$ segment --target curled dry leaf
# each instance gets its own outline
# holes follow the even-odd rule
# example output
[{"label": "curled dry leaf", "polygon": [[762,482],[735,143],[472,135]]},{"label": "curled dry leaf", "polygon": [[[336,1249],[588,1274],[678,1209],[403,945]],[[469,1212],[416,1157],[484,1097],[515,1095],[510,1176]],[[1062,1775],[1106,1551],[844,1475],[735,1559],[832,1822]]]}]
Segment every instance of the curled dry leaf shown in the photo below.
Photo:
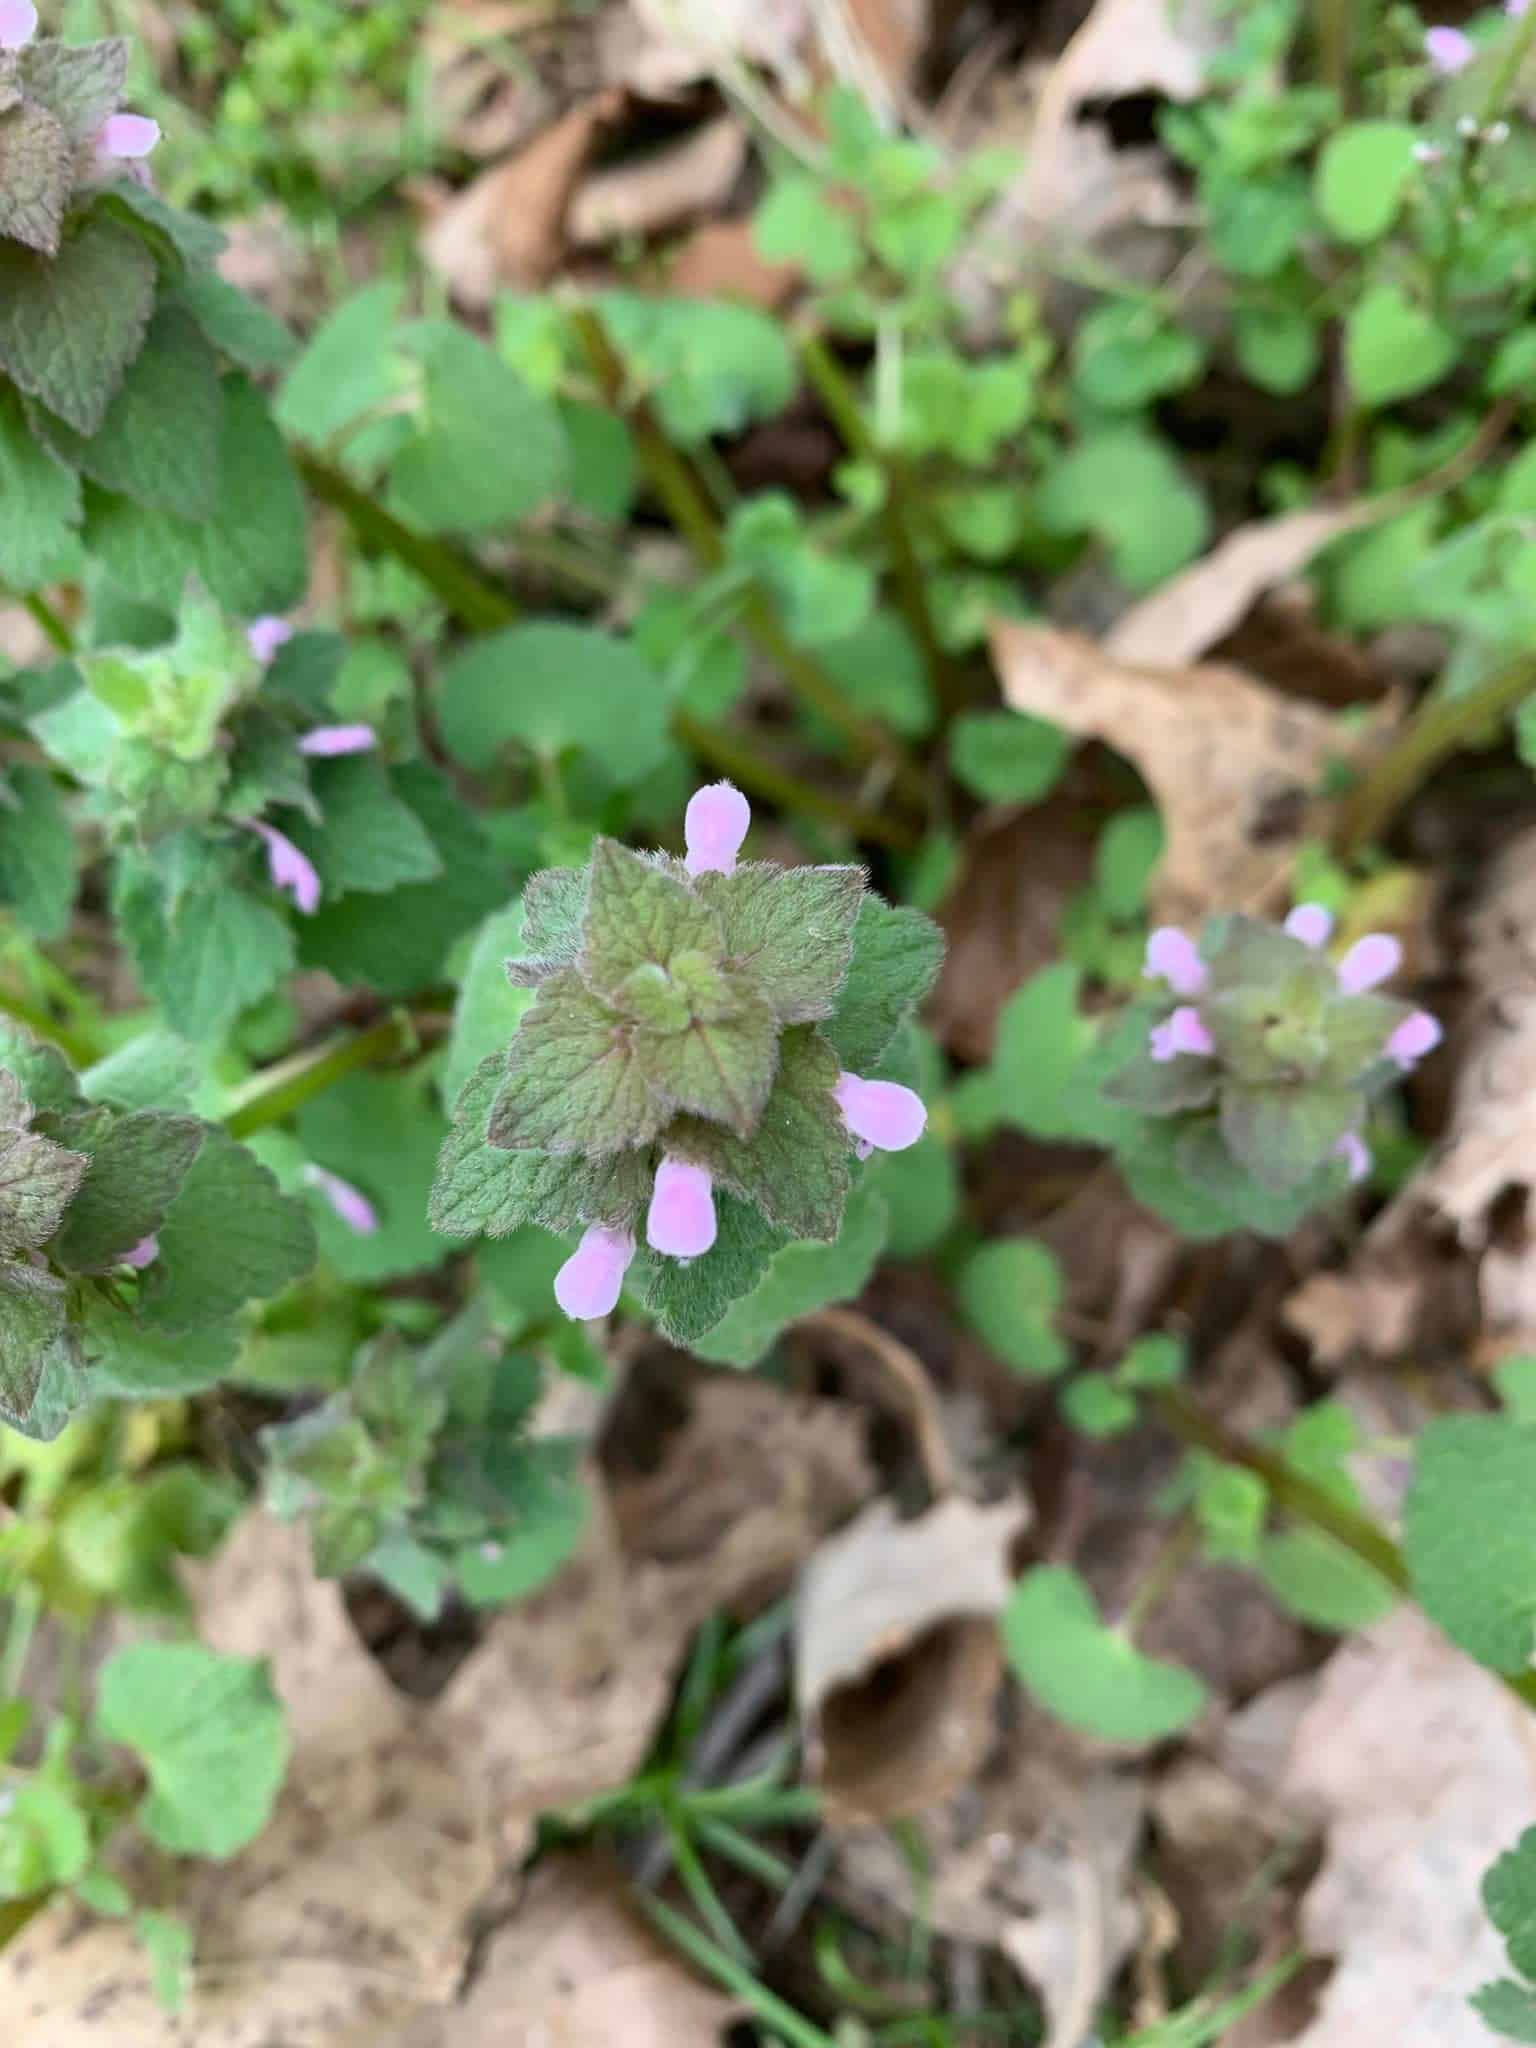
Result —
[{"label": "curled dry leaf", "polygon": [[725,204],[749,154],[746,130],[732,114],[710,121],[680,143],[655,153],[593,174],[582,181],[571,202],[566,225],[570,242],[577,247],[600,245],[623,237],[653,235]]},{"label": "curled dry leaf", "polygon": [[465,2003],[451,2015],[435,2015],[413,2027],[393,2048],[582,2048],[719,2048],[724,2029],[737,2010],[734,2001],[693,1977],[676,1951],[666,1947],[627,1902],[615,1878],[591,1857],[561,1854],[539,1862],[511,1920],[493,1936]]},{"label": "curled dry leaf", "polygon": [[422,254],[462,306],[483,311],[501,288],[532,288],[547,282],[556,271],[567,248],[567,216],[571,201],[601,134],[623,105],[623,93],[610,89],[582,101],[510,159],[487,170],[440,208],[422,235]]},{"label": "curled dry leaf", "polygon": [[1450,1645],[1418,1613],[1402,1607],[1367,1634],[1346,1644],[1330,1659],[1315,1699],[1299,1721],[1283,1790],[1292,1802],[1321,1816],[1327,1843],[1324,1865],[1302,1904],[1301,1929],[1308,1950],[1336,1961],[1313,2020],[1285,2048],[1356,2048],[1375,2042],[1433,2043],[1435,2048],[1488,2048],[1488,2033],[1468,2002],[1472,1991],[1503,1972],[1502,1944],[1481,1904],[1480,1881],[1490,1864],[1536,1816],[1536,1754],[1520,1710],[1496,1679]]},{"label": "curled dry leaf", "polygon": [[1136,1941],[1140,1916],[1131,1895],[1132,1866],[1142,1829],[1146,1789],[1139,1775],[1110,1767],[1059,1725],[1025,1705],[997,1754],[975,1778],[910,1821],[921,1847],[920,1863],[885,1828],[859,1827],[838,1838],[834,1886],[853,1911],[900,1940],[918,1916],[950,1940],[1000,1950],[1038,1993],[1049,2017],[1051,2048],[1079,2048],[1107,1986]]},{"label": "curled dry leaf", "polygon": [[[659,1457],[642,1463],[624,1456],[622,1443],[604,1450],[612,1508],[620,1543],[633,1566],[657,1565],[667,1572],[670,1600],[689,1628],[720,1604],[759,1606],[783,1593],[802,1561],[875,1490],[875,1476],[865,1449],[866,1418],[850,1404],[795,1398],[770,1384],[738,1373],[692,1370],[674,1354],[667,1354],[663,1375],[642,1377],[637,1404],[648,1424],[682,1393],[687,1414],[664,1439]],[[622,1405],[609,1429],[623,1439]]]},{"label": "curled dry leaf", "polygon": [[1195,660],[1233,630],[1260,597],[1297,574],[1322,548],[1359,525],[1380,515],[1377,507],[1350,505],[1329,510],[1309,509],[1237,528],[1206,556],[1123,614],[1104,642],[1105,652],[1119,661],[1175,668]]},{"label": "curled dry leaf", "polygon": [[877,1502],[814,1556],[802,1579],[795,1626],[796,1700],[805,1731],[810,1768],[834,1822],[882,1820],[913,1813],[947,1796],[976,1768],[993,1737],[994,1703],[1003,1668],[996,1621],[1010,1590],[1009,1551],[1028,1518],[1017,1500],[984,1506],[957,1496],[904,1523],[889,1502]]},{"label": "curled dry leaf", "polygon": [[1006,704],[1047,719],[1081,737],[1099,739],[1134,761],[1158,803],[1166,834],[1166,852],[1154,888],[1156,915],[1171,922],[1195,926],[1218,907],[1263,911],[1280,901],[1290,859],[1302,838],[1321,829],[1326,810],[1316,794],[1330,763],[1358,760],[1368,742],[1343,733],[1330,714],[1275,694],[1239,670],[1212,663],[1166,669],[1121,662],[1081,635],[1005,620],[994,623],[990,642]]},{"label": "curled dry leaf", "polygon": [[1072,144],[1083,105],[1150,93],[1179,102],[1195,98],[1201,89],[1205,62],[1223,40],[1218,9],[1205,0],[1099,0],[1070,42],[1051,73],[1038,103],[1030,138],[1028,166],[1019,185],[1006,201],[1010,216],[1036,237],[1070,218],[1077,203],[1079,157]]}]

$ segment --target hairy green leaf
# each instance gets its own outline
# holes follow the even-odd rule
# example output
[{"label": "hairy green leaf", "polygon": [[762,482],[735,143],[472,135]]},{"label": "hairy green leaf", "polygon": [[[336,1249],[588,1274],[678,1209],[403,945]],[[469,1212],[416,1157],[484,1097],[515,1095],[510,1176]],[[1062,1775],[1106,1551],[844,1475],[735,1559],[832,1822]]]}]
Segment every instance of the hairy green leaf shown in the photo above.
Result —
[{"label": "hairy green leaf", "polygon": [[873,894],[864,894],[855,924],[852,956],[830,1020],[824,1029],[847,1070],[866,1075],[878,1066],[900,1026],[933,987],[943,957],[944,939],[938,927],[919,910],[892,907]]},{"label": "hairy green leaf", "polygon": [[75,543],[74,530],[82,516],[79,479],[34,438],[18,394],[0,385],[0,580],[15,591],[30,592],[66,571]]},{"label": "hairy green leaf", "polygon": [[[887,1218],[884,1201],[863,1187],[850,1196],[838,1237],[828,1245],[789,1243],[776,1251],[759,1279],[702,1331],[684,1338],[699,1355],[719,1363],[745,1367],[758,1362],[792,1323],[830,1304],[856,1299],[870,1278],[884,1244]],[[688,1276],[705,1260],[694,1261]]]},{"label": "hairy green leaf", "polygon": [[19,70],[26,95],[48,109],[76,145],[92,140],[104,120],[120,106],[127,78],[130,48],[126,39],[118,37],[79,44],[45,36],[30,43],[20,55]]},{"label": "hairy green leaf", "polygon": [[219,491],[223,399],[216,358],[188,314],[172,303],[158,307],[145,336],[143,348],[129,369],[98,430],[87,439],[60,422],[46,430],[70,463],[98,484],[143,506],[196,522],[214,514]]},{"label": "hairy green leaf", "polygon": [[249,1299],[274,1295],[309,1270],[316,1256],[315,1232],[302,1205],[282,1195],[272,1174],[248,1150],[220,1129],[211,1127],[158,1232],[159,1256],[145,1271],[141,1313],[146,1326],[166,1331],[189,1330],[223,1321]]},{"label": "hairy green leaf", "polygon": [[0,1069],[0,1256],[43,1245],[55,1235],[82,1182],[87,1158],[27,1129],[32,1112],[14,1075]]},{"label": "hairy green leaf", "polygon": [[286,918],[239,887],[221,881],[216,871],[170,902],[158,875],[147,867],[124,860],[120,865],[113,899],[120,927],[143,985],[178,1031],[193,1040],[218,1036],[243,1009],[264,997],[293,964],[294,940]]},{"label": "hairy green leaf", "polygon": [[590,862],[582,973],[595,991],[612,998],[633,970],[651,964],[667,969],[678,954],[697,951],[716,963],[723,955],[721,923],[709,906],[683,882],[655,863],[607,838],[597,839]]},{"label": "hairy green leaf", "polygon": [[[66,1349],[66,1290],[63,1282],[49,1272],[9,1260],[0,1260],[0,1420],[28,1432],[38,1395],[51,1359]],[[61,1416],[46,1434],[55,1434],[65,1418]]]},{"label": "hairy green leaf", "polygon": [[312,769],[313,792],[322,816],[318,827],[295,819],[284,828],[314,863],[326,894],[356,891],[383,893],[405,884],[431,881],[443,873],[443,860],[425,827],[395,792],[390,775],[375,752],[316,762]]},{"label": "hairy green leaf", "polygon": [[66,930],[75,898],[79,874],[79,857],[71,824],[52,777],[41,767],[24,763],[11,768],[7,776],[10,802],[0,803],[0,899],[13,906],[21,922],[38,938],[55,939]]},{"label": "hairy green leaf", "polygon": [[654,1099],[634,1055],[635,1030],[588,989],[574,970],[564,969],[549,978],[522,1023],[508,1054],[507,1076],[491,1116],[491,1143],[505,1147],[598,1154],[647,1143],[657,1135],[665,1118],[665,1108]]},{"label": "hairy green leaf", "polygon": [[722,1321],[735,1302],[750,1294],[765,1272],[774,1254],[786,1246],[787,1240],[752,1207],[726,1192],[716,1196],[717,1240],[710,1250],[694,1260],[682,1261],[657,1257],[642,1247],[628,1277],[656,1319],[659,1330],[671,1341],[692,1348]]},{"label": "hairy green leaf", "polygon": [[87,221],[51,258],[0,240],[0,366],[19,388],[40,400],[79,432],[92,435],[98,428],[144,338],[155,296],[155,266],[143,243],[117,223],[99,218]]},{"label": "hairy green leaf", "polygon": [[729,875],[709,871],[696,878],[695,889],[721,920],[727,959],[732,971],[747,976],[783,1025],[829,1018],[852,957],[855,925],[864,894],[865,874],[857,867],[801,867],[782,870],[770,863],[742,863]]},{"label": "hairy green leaf", "polygon": [[206,1127],[195,1118],[162,1115],[153,1111],[134,1112],[102,1123],[104,1112],[94,1110],[61,1125],[61,1134],[88,1158],[89,1164],[53,1250],[60,1264],[79,1272],[106,1272],[158,1228],[180,1188],[203,1141]]},{"label": "hairy green leaf", "polygon": [[1536,1648],[1536,1432],[1503,1416],[1440,1417],[1427,1424],[1418,1438],[1413,1481],[1405,1507],[1404,1546],[1415,1595],[1434,1622],[1480,1663],[1510,1675],[1525,1671]]},{"label": "hairy green leaf", "polygon": [[73,154],[65,129],[45,107],[24,100],[0,114],[0,235],[51,257],[58,251],[61,230],[74,179]]},{"label": "hairy green leaf", "polygon": [[803,1025],[786,1031],[780,1043],[778,1072],[755,1131],[745,1139],[697,1117],[679,1117],[666,1127],[665,1150],[708,1167],[716,1179],[761,1210],[769,1221],[792,1237],[830,1242],[838,1234],[851,1177],[851,1140],[832,1093],[839,1071],[836,1056],[817,1032]]}]

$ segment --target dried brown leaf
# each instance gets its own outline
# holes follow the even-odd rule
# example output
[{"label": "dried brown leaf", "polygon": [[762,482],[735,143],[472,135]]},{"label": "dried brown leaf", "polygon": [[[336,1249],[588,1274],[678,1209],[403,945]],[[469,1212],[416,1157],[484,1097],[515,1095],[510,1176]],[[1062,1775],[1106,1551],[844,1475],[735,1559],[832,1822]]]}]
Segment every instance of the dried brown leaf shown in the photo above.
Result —
[{"label": "dried brown leaf", "polygon": [[986,1507],[957,1496],[904,1523],[889,1502],[877,1502],[815,1555],[802,1579],[795,1626],[796,1693],[813,1773],[835,1820],[881,1820],[920,1810],[945,1797],[975,1769],[992,1738],[994,1703],[1002,1668],[996,1621],[1010,1586],[1009,1550],[1028,1517],[1017,1500]]},{"label": "dried brown leaf", "polygon": [[1039,1993],[1048,2014],[1054,2048],[1076,2048],[1104,1991],[1136,1940],[1139,1916],[1131,1895],[1131,1870],[1143,1822],[1145,1788],[1139,1776],[1106,1765],[1057,1724],[1025,1706],[998,1753],[974,1779],[912,1819],[920,1861],[885,1828],[857,1828],[840,1836],[833,1886],[858,1915],[901,1940],[918,1917],[953,1941],[1000,1950]]},{"label": "dried brown leaf", "polygon": [[[59,1906],[43,1912],[0,1952],[0,2002],[21,2016],[27,2048],[376,2048],[410,2026],[451,2048],[485,2039],[455,2005],[469,1956],[469,1922],[501,1863],[525,1856],[538,1814],[589,1799],[633,1775],[651,1746],[691,1633],[705,1613],[783,1581],[870,1485],[857,1418],[730,1374],[707,1387],[644,1495],[625,1499],[626,1552],[599,1488],[580,1552],[536,1597],[497,1616],[437,1701],[422,1706],[398,1693],[354,1631],[337,1584],[314,1579],[306,1531],[251,1515],[197,1583],[202,1636],[227,1652],[268,1658],[288,1716],[294,1759],[271,1826],[228,1865],[186,1864],[177,1905],[197,1936],[197,1987],[185,2015],[169,2018],[153,2000],[147,1964],[129,1929]],[[683,2015],[723,2012],[719,2001],[691,2006],[681,1992],[668,2010],[684,2044]],[[607,2007],[581,1993],[565,2018],[591,2028]],[[576,2031],[548,2038],[579,2044],[618,2036]],[[611,1915],[589,1938],[610,1947]],[[438,2035],[429,2022],[452,2014],[455,2026]]]},{"label": "dried brown leaf", "polygon": [[992,627],[992,651],[1006,704],[1050,720],[1080,737],[1100,739],[1135,762],[1159,805],[1166,834],[1166,852],[1153,890],[1158,917],[1194,925],[1216,908],[1263,910],[1281,890],[1291,856],[1303,837],[1318,830],[1326,812],[1316,795],[1329,764],[1359,758],[1365,742],[1344,735],[1332,716],[1314,707],[1281,697],[1240,671],[1213,663],[1166,669],[1121,662],[1081,635],[1004,619]]},{"label": "dried brown leaf", "polygon": [[1196,97],[1202,88],[1204,63],[1223,40],[1219,11],[1205,0],[1099,0],[1053,69],[1038,104],[1030,138],[1028,167],[1017,191],[1009,197],[1010,213],[1039,231],[1053,229],[1071,213],[1077,200],[1081,165],[1074,144],[1080,109],[1087,103],[1152,93],[1179,102]]},{"label": "dried brown leaf", "polygon": [[466,2001],[452,2016],[436,2015],[410,2031],[395,2048],[579,2048],[718,2048],[725,2027],[738,2009],[732,1999],[698,1981],[636,1914],[613,1877],[591,1857],[564,1854],[540,1861],[511,1921],[496,1933]]},{"label": "dried brown leaf", "polygon": [[1494,1677],[1476,1666],[1411,1609],[1400,1608],[1378,1626],[1334,1653],[1315,1699],[1299,1723],[1284,1789],[1289,1799],[1322,1815],[1327,1837],[1326,1860],[1302,1907],[1302,1933],[1311,1952],[1336,1959],[1315,2018],[1287,2048],[1361,2048],[1364,2043],[1421,2042],[1440,2048],[1487,2048],[1488,2034],[1468,2002],[1472,1990],[1503,1971],[1502,1945],[1481,1904],[1479,1885],[1488,1866],[1536,1816],[1536,1756],[1523,1712]]},{"label": "dried brown leaf", "polygon": [[1310,509],[1236,528],[1210,553],[1126,612],[1106,637],[1105,652],[1120,661],[1176,668],[1195,660],[1236,627],[1259,597],[1296,574],[1316,553],[1343,534],[1379,515],[1376,507],[1351,505],[1329,510]]},{"label": "dried brown leaf", "polygon": [[0,1952],[0,1999],[27,2048],[271,2048],[363,2048],[387,2029],[454,1998],[468,1956],[467,1917],[495,1874],[494,1848],[478,1797],[433,1721],[394,1693],[350,1628],[338,1588],[312,1578],[306,1533],[252,1515],[200,1581],[205,1638],[221,1649],[268,1657],[294,1739],[293,1764],[271,1825],[255,1844],[227,1865],[186,1864],[177,1907],[194,1926],[198,1968],[192,1997],[180,2017],[167,2016],[153,1998],[147,1961],[130,1929],[59,1904],[47,1909]]},{"label": "dried brown leaf", "polygon": [[575,246],[597,246],[620,238],[653,235],[725,204],[748,158],[747,131],[733,115],[723,115],[701,127],[683,141],[661,151],[587,176],[575,192],[566,221],[567,238]]},{"label": "dried brown leaf", "polygon": [[583,100],[515,155],[482,174],[438,210],[422,235],[422,255],[462,306],[482,311],[501,288],[532,288],[547,282],[557,271],[568,247],[567,217],[571,202],[600,136],[624,102],[622,93],[612,89]]},{"label": "dried brown leaf", "polygon": [[703,223],[682,241],[674,254],[668,276],[671,290],[685,297],[738,299],[772,312],[780,309],[792,299],[800,285],[800,273],[794,266],[767,261],[757,250],[750,221],[735,220]]}]

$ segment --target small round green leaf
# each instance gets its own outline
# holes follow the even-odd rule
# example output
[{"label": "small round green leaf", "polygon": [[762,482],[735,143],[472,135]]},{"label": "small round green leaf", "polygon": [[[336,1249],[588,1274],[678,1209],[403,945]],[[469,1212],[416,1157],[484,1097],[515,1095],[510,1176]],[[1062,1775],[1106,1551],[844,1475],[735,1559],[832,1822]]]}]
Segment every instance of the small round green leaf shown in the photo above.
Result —
[{"label": "small round green leaf", "polygon": [[1332,231],[1346,242],[1362,244],[1380,237],[1394,222],[1414,171],[1413,150],[1418,131],[1403,122],[1375,120],[1348,123],[1331,136],[1321,151],[1316,171],[1315,196],[1319,211]]},{"label": "small round green leaf", "polygon": [[1061,1566],[1040,1566],[1027,1573],[1015,1588],[1002,1618],[1003,1643],[1014,1671],[1041,1704],[1064,1721],[1109,1742],[1150,1744],[1178,1732],[1197,1717],[1206,1702],[1206,1688],[1196,1675],[1178,1666],[1145,1656],[1125,1637],[1102,1623],[1089,1588],[1075,1571]]}]

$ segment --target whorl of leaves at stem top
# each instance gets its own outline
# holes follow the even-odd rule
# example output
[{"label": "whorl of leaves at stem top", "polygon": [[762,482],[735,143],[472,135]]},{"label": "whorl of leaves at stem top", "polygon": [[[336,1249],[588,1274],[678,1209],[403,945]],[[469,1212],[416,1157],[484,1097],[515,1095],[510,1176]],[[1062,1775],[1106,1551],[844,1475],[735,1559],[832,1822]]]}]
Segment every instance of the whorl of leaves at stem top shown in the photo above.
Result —
[{"label": "whorl of leaves at stem top", "polygon": [[608,1313],[643,1240],[642,1286],[664,1329],[699,1336],[757,1281],[772,1253],[792,1241],[836,1238],[857,1157],[914,1144],[926,1121],[920,1098],[896,1081],[870,1074],[936,975],[943,941],[927,917],[884,905],[855,866],[790,867],[736,859],[751,817],[745,798],[723,783],[697,793],[687,808],[685,859],[641,853],[599,838],[587,867],[536,874],[523,894],[525,957],[508,963],[512,979],[539,992],[507,1049],[485,1061],[463,1090],[433,1192],[433,1223],[449,1235],[500,1234],[528,1221],[584,1235],[556,1282],[559,1305],[576,1318]]}]

